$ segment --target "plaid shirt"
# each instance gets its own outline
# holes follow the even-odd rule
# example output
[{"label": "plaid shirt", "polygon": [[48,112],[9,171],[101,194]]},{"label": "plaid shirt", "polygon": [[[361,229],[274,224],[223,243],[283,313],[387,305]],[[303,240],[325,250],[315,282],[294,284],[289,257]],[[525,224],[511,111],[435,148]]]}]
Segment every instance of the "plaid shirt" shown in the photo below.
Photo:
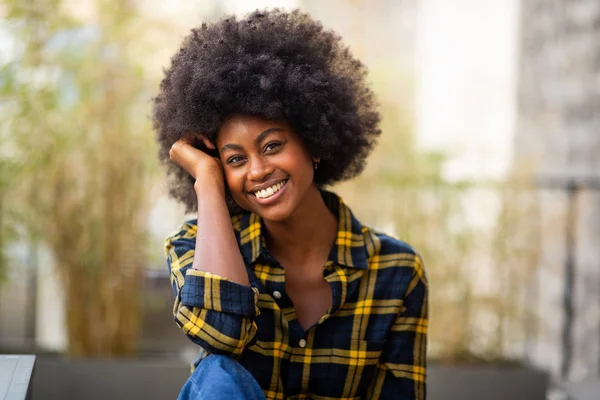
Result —
[{"label": "plaid shirt", "polygon": [[324,278],[330,284],[333,300],[331,309],[313,326],[305,331],[298,322],[292,302],[286,293],[284,268],[267,252],[262,221],[256,214],[246,213],[234,216],[232,223],[250,279],[250,287],[234,283],[221,277],[192,268],[197,228],[196,220],[187,222],[177,234],[166,239],[166,250],[175,298],[174,311],[175,321],[188,336],[203,349],[200,361],[206,354],[215,353],[233,355],[253,375],[262,388],[267,399],[426,399],[427,285],[423,264],[417,253],[407,244],[362,226],[341,199],[329,192],[322,192],[328,208],[339,217],[337,238],[324,267]]}]

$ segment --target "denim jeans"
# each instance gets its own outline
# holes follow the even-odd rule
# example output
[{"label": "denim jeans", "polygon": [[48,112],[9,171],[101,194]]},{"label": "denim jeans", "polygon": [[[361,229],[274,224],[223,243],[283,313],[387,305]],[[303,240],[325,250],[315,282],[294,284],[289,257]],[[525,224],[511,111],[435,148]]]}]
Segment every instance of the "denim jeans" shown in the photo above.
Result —
[{"label": "denim jeans", "polygon": [[244,399],[253,400],[264,400],[265,397],[261,388],[251,374],[241,364],[231,357],[213,354],[208,356],[202,360],[184,385],[179,395],[178,400],[219,400],[223,399],[232,400]]}]

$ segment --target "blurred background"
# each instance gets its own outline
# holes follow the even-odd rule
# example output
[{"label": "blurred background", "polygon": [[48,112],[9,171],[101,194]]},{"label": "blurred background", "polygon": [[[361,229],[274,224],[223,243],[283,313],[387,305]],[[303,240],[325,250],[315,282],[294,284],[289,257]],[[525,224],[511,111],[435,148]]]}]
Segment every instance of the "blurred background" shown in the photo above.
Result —
[{"label": "blurred background", "polygon": [[151,126],[151,105],[164,69],[190,29],[228,13],[240,14],[264,7],[300,8],[339,33],[353,53],[366,64],[383,113],[383,135],[361,178],[334,187],[362,222],[413,244],[425,258],[430,284],[430,357],[433,365],[469,365],[479,369],[495,365],[520,365],[547,373],[553,385],[600,379],[600,46],[600,2],[596,0],[370,0],[191,1],[175,0],[2,0],[0,14],[0,353],[31,353],[63,359],[169,360],[181,366],[196,358],[197,351],[172,322],[172,300],[163,247],[164,238],[188,218],[178,204],[168,198]]}]

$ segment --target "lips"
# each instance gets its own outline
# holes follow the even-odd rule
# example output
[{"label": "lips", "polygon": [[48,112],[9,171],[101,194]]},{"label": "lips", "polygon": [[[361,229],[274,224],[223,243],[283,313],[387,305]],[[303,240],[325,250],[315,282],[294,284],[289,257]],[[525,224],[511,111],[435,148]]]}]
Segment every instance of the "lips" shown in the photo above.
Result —
[{"label": "lips", "polygon": [[249,192],[249,196],[257,203],[262,206],[269,205],[275,202],[282,194],[286,189],[288,185],[287,184],[289,179],[285,179],[275,183],[270,183],[266,185],[262,185],[258,190],[254,190]]},{"label": "lips", "polygon": [[266,199],[274,195],[275,194],[284,186],[287,181],[287,179],[282,181],[281,181],[265,188],[264,188],[257,190],[251,192],[254,196],[260,199]]}]

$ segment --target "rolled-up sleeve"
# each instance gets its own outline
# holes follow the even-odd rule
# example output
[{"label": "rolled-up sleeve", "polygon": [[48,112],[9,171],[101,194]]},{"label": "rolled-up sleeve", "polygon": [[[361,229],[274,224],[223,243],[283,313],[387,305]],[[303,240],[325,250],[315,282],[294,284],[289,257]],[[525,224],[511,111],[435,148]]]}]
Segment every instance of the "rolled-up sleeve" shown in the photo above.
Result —
[{"label": "rolled-up sleeve", "polygon": [[239,356],[245,348],[252,344],[257,328],[254,320],[258,312],[257,304],[258,298],[258,288],[238,284],[219,276],[192,268],[195,250],[196,224],[186,223],[178,233],[167,238],[165,246],[170,278],[175,298],[173,312],[175,321],[189,338],[210,353]]}]

